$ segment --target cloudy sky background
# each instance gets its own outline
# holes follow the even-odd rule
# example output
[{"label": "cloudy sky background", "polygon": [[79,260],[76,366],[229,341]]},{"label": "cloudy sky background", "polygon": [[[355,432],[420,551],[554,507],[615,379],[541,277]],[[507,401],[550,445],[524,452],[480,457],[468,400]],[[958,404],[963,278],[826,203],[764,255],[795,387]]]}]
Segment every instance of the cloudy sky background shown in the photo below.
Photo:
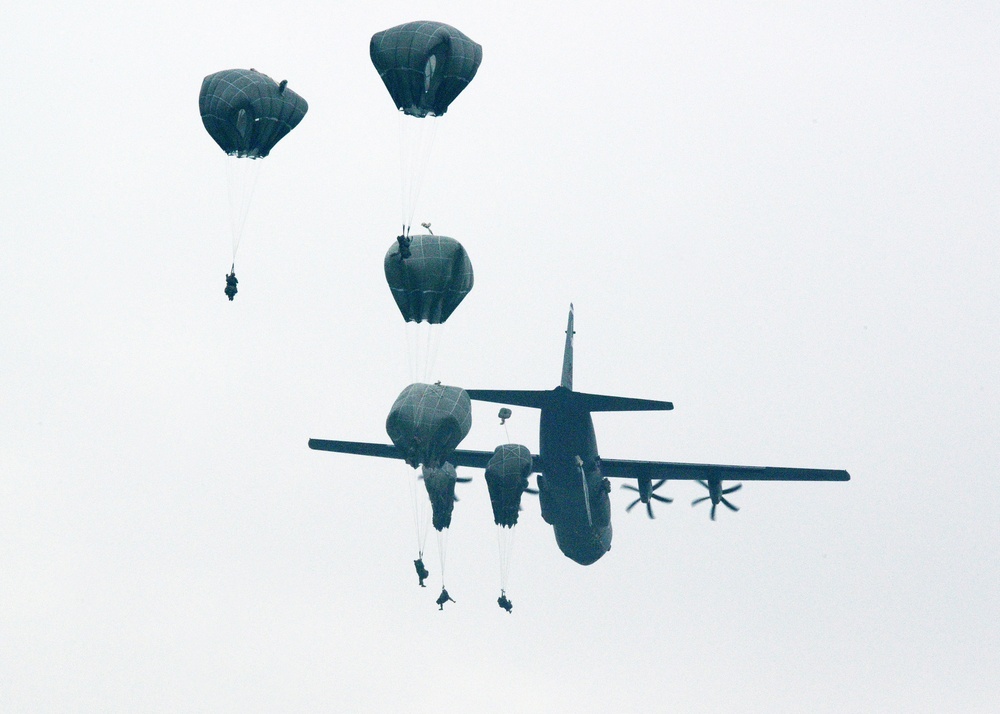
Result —
[{"label": "cloudy sky background", "polygon": [[[992,3],[822,3],[811,7],[730,3],[582,3],[544,8],[533,2],[385,2],[374,8],[305,1],[294,7],[249,3],[24,3],[7,9],[0,31],[0,62],[9,80],[0,140],[0,615],[0,709],[7,711],[650,711],[990,711],[997,705],[1000,654],[999,381],[1000,11]],[[447,585],[458,604],[436,610],[440,568],[431,546],[429,589],[416,588],[408,468],[396,463],[308,451],[308,437],[385,441],[384,416],[408,378],[403,326],[382,276],[382,256],[399,230],[398,117],[367,55],[372,33],[415,18],[448,21],[485,47],[480,73],[441,122],[416,218],[468,247],[477,286],[447,324],[434,378],[469,388],[552,388],[558,381],[567,304],[577,306],[576,388],[586,391],[673,400],[675,412],[595,416],[602,456],[849,469],[849,484],[748,484],[713,524],[694,484],[670,483],[656,521],[623,512],[630,494],[614,491],[613,550],[587,569],[563,557],[532,500],[521,517],[511,577],[512,616],[499,611],[495,529],[483,478],[461,487],[448,547]],[[230,260],[224,157],[201,125],[196,99],[203,76],[223,68],[254,66],[309,100],[309,115],[265,160],[238,260],[240,294],[232,304],[221,294]],[[505,439],[492,405],[479,405],[466,447],[491,449]],[[515,409],[509,437],[537,449],[537,413]]]}]

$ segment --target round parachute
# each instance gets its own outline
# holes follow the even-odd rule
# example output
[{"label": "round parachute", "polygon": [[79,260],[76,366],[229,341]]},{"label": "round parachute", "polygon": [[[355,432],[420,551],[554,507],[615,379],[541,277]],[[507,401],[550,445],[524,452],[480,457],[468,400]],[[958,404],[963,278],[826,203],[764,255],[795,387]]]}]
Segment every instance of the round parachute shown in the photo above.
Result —
[{"label": "round parachute", "polygon": [[474,77],[482,60],[482,47],[455,28],[443,23],[428,21],[418,21],[404,24],[377,33],[371,38],[370,47],[371,60],[398,109],[411,116],[419,117],[444,115],[451,103],[465,88]]},{"label": "round parachute", "polygon": [[271,149],[302,120],[308,109],[308,102],[287,87],[285,80],[279,84],[266,75],[251,69],[231,69],[214,73],[204,78],[199,99],[199,105],[204,127],[225,153],[243,158],[264,158]]},{"label": "round parachute", "polygon": [[472,289],[474,282],[473,268],[465,249],[457,240],[445,236],[429,235],[417,235],[410,238],[409,247],[409,257],[404,258],[400,252],[400,243],[397,239],[389,249],[384,260],[385,276],[401,314],[407,322],[428,322],[432,324],[444,323]]},{"label": "round parachute", "polygon": [[495,522],[497,526],[497,538],[500,572],[501,599],[497,603],[506,610],[510,602],[506,598],[517,521],[522,493],[528,488],[528,478],[533,468],[531,451],[523,445],[508,443],[497,447],[489,460],[485,472]]},{"label": "round parachute", "polygon": [[471,401],[466,391],[458,387],[416,383],[404,388],[394,403],[386,420],[386,431],[391,440],[403,453],[408,464],[415,468],[419,465],[440,467],[470,431],[472,422]]},{"label": "round parachute", "polygon": [[521,495],[528,486],[528,477],[532,471],[532,456],[527,447],[517,444],[504,444],[496,448],[486,467],[485,476],[489,491],[495,522],[499,526],[512,527],[517,524]]}]

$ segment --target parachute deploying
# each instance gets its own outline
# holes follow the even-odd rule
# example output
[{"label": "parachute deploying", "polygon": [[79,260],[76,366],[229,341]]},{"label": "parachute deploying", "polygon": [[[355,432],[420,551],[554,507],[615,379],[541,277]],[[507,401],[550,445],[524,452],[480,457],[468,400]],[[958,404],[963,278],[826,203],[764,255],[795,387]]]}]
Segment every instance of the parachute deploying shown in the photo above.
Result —
[{"label": "parachute deploying", "polygon": [[395,301],[404,319],[408,322],[425,322],[436,324],[444,323],[473,287],[474,279],[472,264],[463,246],[451,237],[432,235],[417,235],[411,237],[408,244],[409,256],[404,258],[399,240],[395,241],[387,252],[384,261],[385,276]]},{"label": "parachute deploying", "polygon": [[199,99],[199,107],[205,128],[225,153],[236,157],[253,159],[266,157],[277,142],[290,132],[302,120],[308,109],[308,104],[303,98],[288,88],[286,79],[279,84],[268,76],[253,69],[231,69],[217,72],[204,78]]},{"label": "parachute deploying", "polygon": [[411,116],[421,118],[427,116],[441,116],[475,76],[482,59],[482,47],[455,28],[441,22],[417,21],[403,24],[377,33],[371,38],[370,47],[371,60],[398,109]]},{"label": "parachute deploying", "polygon": [[440,467],[435,468],[426,466],[422,467],[422,477],[432,508],[432,520],[434,528],[439,531],[450,527],[454,505],[456,500],[455,489],[458,479],[456,469],[452,464],[446,462]]}]

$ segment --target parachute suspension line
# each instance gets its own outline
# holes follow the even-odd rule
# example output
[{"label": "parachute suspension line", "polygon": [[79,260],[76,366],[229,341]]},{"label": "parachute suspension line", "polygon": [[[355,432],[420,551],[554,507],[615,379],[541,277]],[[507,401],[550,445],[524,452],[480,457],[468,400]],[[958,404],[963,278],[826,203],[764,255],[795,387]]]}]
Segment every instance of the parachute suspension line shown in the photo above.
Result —
[{"label": "parachute suspension line", "polygon": [[435,138],[439,119],[413,118],[399,111],[400,133],[401,198],[403,234],[409,236],[423,182]]},{"label": "parachute suspension line", "polygon": [[435,329],[434,331],[432,325],[428,325],[426,332],[426,338],[424,354],[425,358],[423,367],[424,371],[422,378],[425,383],[429,381],[432,367],[431,363],[435,355],[432,352],[432,348]]},{"label": "parachute suspension line", "polygon": [[426,344],[424,356],[423,381],[429,382],[435,366],[440,344],[442,331],[439,326],[428,324],[427,327]]},{"label": "parachute suspension line", "polygon": [[426,383],[426,357],[424,349],[427,337],[422,333],[430,326],[426,323],[410,321],[406,323],[407,354],[410,383],[422,382]]},{"label": "parachute suspension line", "polygon": [[232,257],[234,263],[242,236],[259,175],[261,163],[260,159],[240,158],[230,155],[225,157],[226,161],[230,216],[230,226],[232,237]]},{"label": "parachute suspension line", "polygon": [[405,322],[406,336],[406,348],[410,382],[416,382],[429,383],[434,370],[441,340],[442,331],[441,326],[425,322]]},{"label": "parachute suspension line", "polygon": [[404,123],[404,114],[400,110],[399,117],[399,140],[400,162],[400,202],[402,231],[401,235],[408,236],[407,223],[407,178],[409,171],[407,151],[406,130]]},{"label": "parachute suspension line", "polygon": [[500,578],[501,590],[505,592],[508,588],[510,568],[514,546],[516,531],[516,527],[509,527],[498,525],[497,526],[497,537],[500,572]]},{"label": "parachute suspension line", "polygon": [[445,589],[445,566],[449,528],[446,528],[440,531],[436,531],[438,547],[442,589]]},{"label": "parachute suspension line", "polygon": [[420,498],[421,485],[419,479],[415,473],[411,473],[408,478],[413,505],[414,524],[418,553],[418,557],[422,559],[424,552],[431,519],[428,509],[429,501],[425,501]]},{"label": "parachute suspension line", "polygon": [[407,321],[404,324],[406,347],[406,352],[409,381],[411,384],[417,382],[418,378],[417,371],[417,366],[419,359],[417,352],[419,340],[417,323]]}]

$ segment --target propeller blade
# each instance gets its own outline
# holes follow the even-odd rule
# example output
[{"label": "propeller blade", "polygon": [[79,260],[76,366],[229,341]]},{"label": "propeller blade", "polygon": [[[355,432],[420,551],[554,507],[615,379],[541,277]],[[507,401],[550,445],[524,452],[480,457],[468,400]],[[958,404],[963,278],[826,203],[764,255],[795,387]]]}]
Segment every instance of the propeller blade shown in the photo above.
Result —
[{"label": "propeller blade", "polygon": [[538,495],[539,491],[537,489],[529,488],[525,488],[523,492],[526,493],[533,495]]},{"label": "propeller blade", "polygon": [[690,505],[694,506],[701,502],[708,500],[712,497],[710,496],[706,496],[694,500]]},{"label": "propeller blade", "polygon": [[739,511],[738,507],[732,504],[726,499],[723,497],[722,499],[721,497],[721,502],[731,510],[735,512]]},{"label": "propeller blade", "polygon": [[648,516],[651,519],[655,519],[655,516],[650,502],[647,502],[646,505]]},{"label": "propeller blade", "polygon": [[716,515],[716,505],[717,504],[713,503],[711,508],[711,512],[710,516],[712,521],[715,521]]},{"label": "propeller blade", "polygon": [[638,488],[629,484],[624,484],[620,487],[625,490],[629,490],[635,492],[640,492]]},{"label": "propeller blade", "polygon": [[473,479],[470,477],[457,477],[455,482],[462,483],[467,483],[472,481]]},{"label": "propeller blade", "polygon": [[635,499],[630,505],[626,507],[626,512],[630,512],[638,503],[640,503],[641,499]]},{"label": "propeller blade", "polygon": [[663,478],[665,479],[660,479],[656,484],[652,486],[652,490],[654,491],[661,487],[664,483],[666,483],[667,479]]},{"label": "propeller blade", "polygon": [[738,484],[735,486],[721,491],[721,494],[726,495],[724,494],[729,494],[739,490],[742,488],[742,484]]},{"label": "propeller blade", "polygon": [[668,503],[668,504],[673,502],[672,498],[661,496],[654,493],[649,495],[651,498],[661,502]]}]

